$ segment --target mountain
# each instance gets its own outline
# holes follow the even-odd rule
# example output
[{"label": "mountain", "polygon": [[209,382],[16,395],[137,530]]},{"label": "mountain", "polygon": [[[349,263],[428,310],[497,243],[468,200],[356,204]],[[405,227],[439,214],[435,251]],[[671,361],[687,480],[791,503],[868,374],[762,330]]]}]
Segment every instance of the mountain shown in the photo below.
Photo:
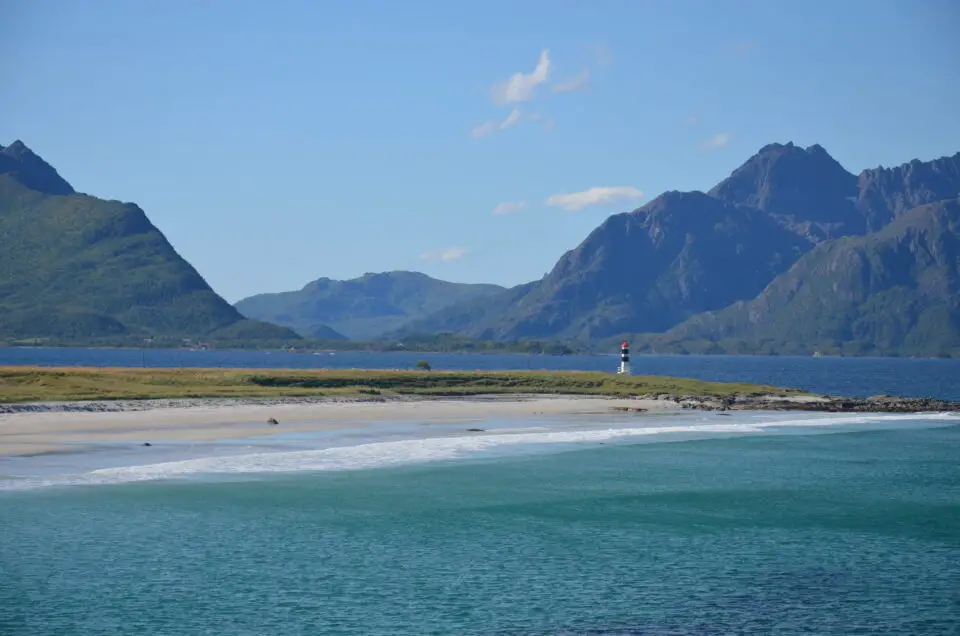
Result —
[{"label": "mountain", "polygon": [[212,290],[198,272],[180,256],[138,206],[76,193],[56,170],[18,140],[0,149],[0,338],[47,338],[81,340],[107,337],[162,336],[204,337],[210,339],[295,339],[299,337],[288,329],[246,319]]},{"label": "mountain", "polygon": [[448,333],[481,332],[488,317],[493,319],[510,310],[512,306],[537,286],[539,281],[519,285],[490,295],[459,302],[405,324],[398,329],[384,335],[384,339],[403,339],[415,335]]},{"label": "mountain", "polygon": [[309,331],[306,335],[307,337],[318,340],[324,340],[341,341],[348,340],[347,337],[326,325],[321,324]]},{"label": "mountain", "polygon": [[318,325],[326,325],[349,338],[359,340],[374,339],[386,333],[398,330],[408,323],[455,304],[493,296],[505,290],[498,285],[454,283],[435,279],[418,272],[395,271],[384,273],[369,273],[357,278],[343,281],[320,278],[295,291],[259,294],[239,301],[235,306],[244,316],[290,327],[305,335],[314,331]]},{"label": "mountain", "polygon": [[915,159],[898,167],[863,170],[857,177],[848,172],[819,145],[803,148],[789,143],[767,145],[707,193],[722,200],[755,208],[770,214],[783,225],[815,242],[835,238],[877,231],[908,210],[926,204],[954,198],[960,194],[960,153],[926,162]]},{"label": "mountain", "polygon": [[547,276],[482,303],[460,303],[407,326],[433,333],[448,331],[481,339],[528,338],[601,339],[628,333],[661,333],[703,312],[713,312],[740,301],[750,301],[813,249],[844,238],[865,236],[905,213],[907,207],[955,197],[960,190],[959,154],[927,162],[914,162],[892,169],[865,170],[858,177],[846,170],[818,144],[804,148],[791,143],[766,145],[708,192],[668,192],[635,211],[610,216],[573,250],[565,253]]},{"label": "mountain", "polygon": [[708,191],[709,195],[730,203],[747,206],[764,212],[776,219],[783,226],[807,238],[813,242],[865,232],[866,226],[863,216],[856,209],[859,191],[857,177],[847,171],[818,144],[805,148],[789,143],[767,145],[723,181]]},{"label": "mountain", "polygon": [[0,175],[6,175],[27,188],[35,191],[53,195],[68,195],[75,194],[73,187],[65,180],[59,174],[55,169],[34,153],[21,140],[17,140],[7,147],[0,146]]},{"label": "mountain", "polygon": [[[757,210],[720,201],[701,192],[668,192],[633,212],[610,216],[576,248],[566,253],[545,278],[516,292],[502,303],[490,303],[487,310],[466,327],[448,323],[437,327],[457,327],[461,334],[476,338],[499,339],[555,337],[578,339],[592,339],[629,330],[661,331],[701,311],[721,308],[737,300],[755,296],[776,275],[786,270],[798,257],[813,246],[808,241],[779,225],[773,218]],[[460,306],[445,311],[445,315],[454,315]]]},{"label": "mountain", "polygon": [[960,151],[952,156],[924,162],[915,159],[896,168],[878,168],[861,172],[858,181],[859,191],[857,209],[864,218],[868,229],[876,231],[907,211],[922,205],[960,196]]},{"label": "mountain", "polygon": [[778,348],[797,352],[851,350],[856,353],[869,352],[934,355],[960,352],[960,199],[919,206],[905,213],[876,233],[824,242],[801,258],[790,270],[776,279],[755,299],[691,318],[657,340],[661,346],[696,340],[745,342],[750,349],[763,345],[764,341],[779,344]]}]

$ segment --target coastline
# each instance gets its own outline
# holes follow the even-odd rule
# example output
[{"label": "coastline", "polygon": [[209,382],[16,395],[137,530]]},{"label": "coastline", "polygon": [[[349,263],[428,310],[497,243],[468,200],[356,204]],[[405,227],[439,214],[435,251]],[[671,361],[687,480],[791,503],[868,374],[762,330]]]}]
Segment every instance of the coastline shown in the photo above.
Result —
[{"label": "coastline", "polygon": [[[427,398],[403,396],[377,399],[365,398],[248,399],[200,400],[102,401],[5,405],[0,413],[0,457],[26,456],[53,453],[118,443],[134,445],[159,442],[205,442],[251,438],[282,434],[334,431],[382,422],[411,422],[424,425],[459,423],[466,429],[473,423],[496,418],[522,419],[603,416],[649,412],[660,413],[681,410],[677,404],[669,401],[608,398],[604,397],[512,395],[459,398]],[[268,418],[276,418],[278,425],[269,425]]]},{"label": "coastline", "polygon": [[958,404],[933,399],[880,396],[869,398],[843,398],[809,395],[739,395],[727,397],[665,394],[626,398],[613,396],[520,394],[514,393],[464,396],[426,396],[418,395],[254,398],[197,398],[138,400],[96,400],[0,404],[0,457],[17,457],[66,452],[117,444],[134,446],[166,442],[207,442],[265,437],[280,434],[304,434],[340,431],[379,423],[462,424],[467,432],[472,424],[491,419],[571,418],[658,415],[691,411],[760,411],[842,413],[919,413],[960,411]]},{"label": "coastline", "polygon": [[111,445],[150,445],[154,442],[214,442],[292,433],[313,434],[387,422],[465,424],[491,419],[573,418],[623,416],[689,411],[787,411],[833,413],[897,413],[960,412],[960,404],[936,399],[890,397],[850,398],[816,395],[797,390],[756,384],[711,382],[671,377],[620,375],[598,372],[452,371],[236,369],[169,369],[0,367],[0,457],[26,456]]}]

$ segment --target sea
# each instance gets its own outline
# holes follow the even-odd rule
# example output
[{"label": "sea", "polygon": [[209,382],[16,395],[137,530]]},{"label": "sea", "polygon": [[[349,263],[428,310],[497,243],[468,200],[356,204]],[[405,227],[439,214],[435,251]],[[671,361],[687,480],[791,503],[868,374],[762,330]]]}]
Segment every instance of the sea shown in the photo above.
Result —
[{"label": "sea", "polygon": [[[370,422],[351,430],[158,447],[79,448],[74,452],[0,462],[0,635],[156,635],[603,635],[823,634],[960,635],[960,413],[840,414],[685,412],[488,420],[467,432],[462,423]],[[758,382],[841,395],[893,394],[960,400],[960,361],[864,358],[633,356],[634,372],[706,379]],[[617,357],[388,354],[34,349],[0,349],[0,364],[111,366],[410,368],[424,358],[436,369],[615,369]]]}]

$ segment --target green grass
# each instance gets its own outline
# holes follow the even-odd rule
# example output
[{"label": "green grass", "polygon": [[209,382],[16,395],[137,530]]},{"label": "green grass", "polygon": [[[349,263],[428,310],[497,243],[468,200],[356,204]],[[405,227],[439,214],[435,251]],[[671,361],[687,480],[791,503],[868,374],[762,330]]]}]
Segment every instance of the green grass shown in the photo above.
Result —
[{"label": "green grass", "polygon": [[798,391],[754,384],[705,382],[678,378],[647,376],[626,376],[597,372],[488,371],[464,372],[367,370],[311,370],[100,368],[0,367],[0,403],[118,399],[190,398],[269,398],[273,397],[398,395],[455,396],[498,394],[547,394],[625,397],[660,394],[725,397],[737,395],[802,394]]}]

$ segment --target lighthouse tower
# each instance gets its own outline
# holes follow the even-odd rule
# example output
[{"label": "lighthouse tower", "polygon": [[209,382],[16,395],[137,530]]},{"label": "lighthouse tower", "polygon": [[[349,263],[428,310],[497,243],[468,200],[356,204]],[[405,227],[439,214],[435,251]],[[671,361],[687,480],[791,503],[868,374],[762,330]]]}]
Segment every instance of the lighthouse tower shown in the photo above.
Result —
[{"label": "lighthouse tower", "polygon": [[617,374],[630,374],[631,372],[630,366],[629,345],[628,341],[625,340],[622,344],[620,353],[621,361]]}]

